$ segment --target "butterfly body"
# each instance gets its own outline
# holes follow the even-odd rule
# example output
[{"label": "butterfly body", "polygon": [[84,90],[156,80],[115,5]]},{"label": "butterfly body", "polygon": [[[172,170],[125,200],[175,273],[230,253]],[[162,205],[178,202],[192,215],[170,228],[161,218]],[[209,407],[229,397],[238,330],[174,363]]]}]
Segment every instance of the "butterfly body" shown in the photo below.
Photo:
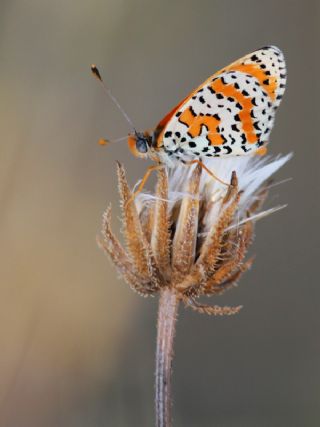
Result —
[{"label": "butterfly body", "polygon": [[226,157],[247,155],[261,153],[268,141],[274,122],[275,113],[280,103],[285,89],[286,77],[286,69],[283,54],[277,47],[269,46],[247,55],[211,76],[168,114],[158,125],[151,136],[148,132],[131,134],[128,141],[129,146],[133,153],[140,157],[146,157],[173,168],[177,162],[187,163],[197,159],[201,160],[208,157]]}]

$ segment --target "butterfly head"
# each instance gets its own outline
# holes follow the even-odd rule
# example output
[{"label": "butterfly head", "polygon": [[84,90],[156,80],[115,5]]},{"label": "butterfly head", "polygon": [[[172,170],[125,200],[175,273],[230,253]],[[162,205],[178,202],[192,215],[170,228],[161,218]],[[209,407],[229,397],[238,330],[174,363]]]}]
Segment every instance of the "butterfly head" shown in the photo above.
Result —
[{"label": "butterfly head", "polygon": [[137,157],[144,158],[148,157],[149,155],[149,151],[151,146],[152,138],[148,132],[143,132],[145,133],[135,131],[134,134],[130,134],[128,137],[128,143],[130,151]]}]

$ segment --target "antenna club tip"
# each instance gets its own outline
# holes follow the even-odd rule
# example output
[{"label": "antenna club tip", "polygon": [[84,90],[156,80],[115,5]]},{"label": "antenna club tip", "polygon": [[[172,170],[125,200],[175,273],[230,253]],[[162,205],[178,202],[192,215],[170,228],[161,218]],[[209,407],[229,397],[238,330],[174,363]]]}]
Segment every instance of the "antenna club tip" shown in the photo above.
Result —
[{"label": "antenna club tip", "polygon": [[106,139],[102,138],[100,138],[98,142],[98,143],[100,146],[104,146],[110,143],[110,141]]},{"label": "antenna club tip", "polygon": [[101,81],[102,81],[102,78],[98,69],[96,65],[95,64],[91,64],[91,71],[96,78]]}]

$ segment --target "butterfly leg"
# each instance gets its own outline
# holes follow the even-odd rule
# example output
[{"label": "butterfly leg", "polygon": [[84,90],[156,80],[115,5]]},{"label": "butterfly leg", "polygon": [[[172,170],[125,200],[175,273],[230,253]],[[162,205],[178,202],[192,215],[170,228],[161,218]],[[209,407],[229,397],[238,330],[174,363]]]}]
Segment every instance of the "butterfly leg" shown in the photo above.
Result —
[{"label": "butterfly leg", "polygon": [[135,197],[141,192],[145,185],[145,184],[153,171],[162,169],[165,166],[162,164],[156,164],[158,165],[149,166],[139,185],[137,189],[131,196],[127,201],[125,205],[126,206],[130,203],[134,201]]},{"label": "butterfly leg", "polygon": [[224,185],[228,186],[231,185],[227,183],[222,180],[218,177],[210,170],[209,170],[203,162],[197,159],[194,160],[186,162],[187,165],[198,164],[208,173],[211,177]]}]

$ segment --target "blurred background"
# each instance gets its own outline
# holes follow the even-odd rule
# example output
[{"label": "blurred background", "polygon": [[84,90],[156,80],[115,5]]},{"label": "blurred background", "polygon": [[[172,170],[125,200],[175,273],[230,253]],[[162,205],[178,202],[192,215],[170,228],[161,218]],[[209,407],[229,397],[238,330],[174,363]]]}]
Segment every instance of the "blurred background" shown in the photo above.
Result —
[{"label": "blurred background", "polygon": [[115,164],[116,158],[124,163],[132,185],[141,176],[147,164],[132,157],[125,143],[105,148],[98,147],[97,141],[102,135],[114,138],[128,134],[127,125],[90,74],[90,63],[97,62],[107,82],[139,130],[151,128],[186,94],[216,70],[251,51],[268,44],[275,44],[285,52],[288,69],[288,88],[278,114],[270,148],[272,154],[294,152],[294,157],[276,176],[277,180],[293,177],[292,181],[272,189],[267,207],[288,202],[288,208],[259,222],[252,252],[257,255],[253,269],[245,275],[237,289],[214,301],[219,304],[243,304],[244,308],[238,316],[227,318],[212,318],[181,309],[178,325],[174,366],[174,426],[229,427],[247,426],[318,426],[320,422],[319,313],[320,288],[318,271],[319,165],[318,116],[319,24],[318,1],[192,0],[103,0],[84,1],[2,0],[0,7],[0,81],[1,87],[0,122],[0,427],[53,427],[152,426],[154,422],[153,407],[153,379],[157,299],[140,299],[120,280],[110,263],[98,249],[95,240],[103,210],[112,201],[114,229],[119,229]]}]

